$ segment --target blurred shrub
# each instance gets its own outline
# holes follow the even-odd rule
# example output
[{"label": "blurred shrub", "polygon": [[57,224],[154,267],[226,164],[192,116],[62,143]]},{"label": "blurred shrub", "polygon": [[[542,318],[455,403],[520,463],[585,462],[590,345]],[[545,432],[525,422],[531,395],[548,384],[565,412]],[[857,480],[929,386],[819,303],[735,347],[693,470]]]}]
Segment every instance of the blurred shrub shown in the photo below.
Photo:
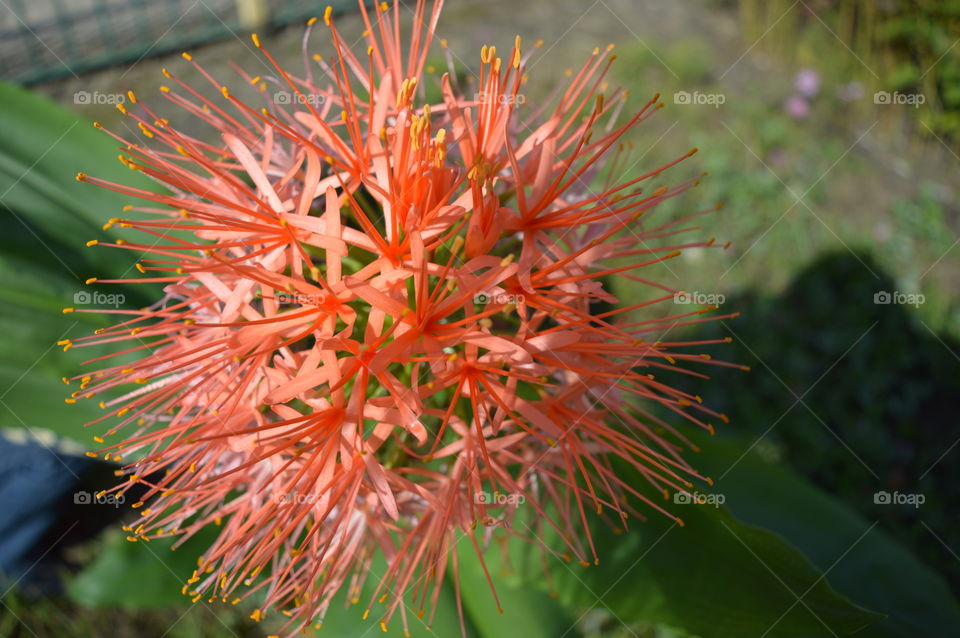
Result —
[{"label": "blurred shrub", "polygon": [[955,46],[960,28],[960,0],[943,0],[936,2],[917,2],[909,0],[819,0],[798,4],[789,0],[740,0],[738,4],[745,40],[804,64],[809,64],[828,72],[840,73],[858,78],[869,86],[868,99],[878,90],[923,94],[925,102],[919,110],[907,106],[889,111],[911,120],[917,117],[935,134],[955,140],[960,136],[960,47]]}]

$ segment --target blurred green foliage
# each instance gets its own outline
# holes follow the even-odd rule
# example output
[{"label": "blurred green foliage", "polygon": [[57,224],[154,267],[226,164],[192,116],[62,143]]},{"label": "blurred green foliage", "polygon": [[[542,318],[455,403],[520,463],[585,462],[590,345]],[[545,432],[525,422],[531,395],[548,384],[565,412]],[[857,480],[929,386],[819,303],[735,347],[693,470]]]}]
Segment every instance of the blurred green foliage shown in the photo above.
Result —
[{"label": "blurred green foliage", "polygon": [[[815,66],[828,73],[857,77],[871,87],[870,94],[877,90],[922,93],[927,99],[922,111],[922,120],[932,133],[956,140],[960,134],[960,50],[955,46],[960,32],[960,0],[923,1],[895,0],[880,2],[873,0],[824,0],[798,4],[789,0],[735,0],[728,3],[737,5],[747,41],[764,40],[762,45],[785,57]],[[917,133],[925,133],[922,127],[917,127]]]}]

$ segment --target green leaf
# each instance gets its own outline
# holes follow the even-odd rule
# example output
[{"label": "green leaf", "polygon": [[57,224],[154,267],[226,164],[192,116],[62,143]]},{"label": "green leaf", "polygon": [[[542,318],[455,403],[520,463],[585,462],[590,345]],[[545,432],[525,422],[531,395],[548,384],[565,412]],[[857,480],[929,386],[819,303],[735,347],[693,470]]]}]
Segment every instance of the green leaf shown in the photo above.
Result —
[{"label": "green leaf", "polygon": [[88,335],[96,328],[108,325],[107,317],[88,313],[62,314],[62,308],[78,305],[75,296],[96,292],[122,298],[129,308],[146,305],[150,287],[108,286],[86,286],[87,277],[119,278],[132,269],[133,257],[124,251],[84,247],[85,240],[112,236],[100,229],[106,218],[116,215],[126,199],[111,191],[75,181],[75,173],[83,171],[149,188],[150,181],[121,167],[116,160],[116,141],[48,99],[0,82],[0,98],[4,106],[5,131],[0,142],[0,220],[5,230],[0,240],[0,301],[5,309],[0,319],[0,425],[11,427],[42,427],[79,441],[90,439],[81,425],[101,414],[95,403],[83,400],[70,407],[62,401],[70,394],[59,378],[83,372],[79,362],[107,353],[107,348],[75,349],[66,355],[54,345],[58,340]]},{"label": "green leaf", "polygon": [[57,341],[88,335],[96,328],[108,325],[106,317],[87,313],[62,314],[62,307],[73,305],[74,295],[85,289],[75,285],[57,269],[30,262],[14,253],[4,250],[0,255],[0,299],[5,310],[0,317],[0,413],[0,425],[7,427],[47,428],[62,436],[87,444],[94,433],[85,431],[83,424],[102,415],[95,399],[80,399],[74,405],[63,402],[78,385],[64,386],[61,376],[72,376],[87,371],[81,362],[110,352],[109,347],[75,348],[66,353],[56,345]]},{"label": "green leaf", "polygon": [[[101,228],[106,219],[117,216],[130,199],[107,189],[76,181],[75,176],[81,172],[149,190],[154,184],[142,175],[125,168],[117,162],[118,142],[103,132],[93,128],[90,123],[51,101],[14,85],[0,82],[0,101],[4,106],[4,132],[0,147],[0,210],[13,213],[48,236],[70,245],[80,246],[89,239],[117,236],[117,229],[105,232]],[[91,263],[116,266],[115,256],[104,250],[91,251]],[[54,255],[45,254],[42,258],[55,259]]]},{"label": "green leaf", "polygon": [[544,591],[526,586],[518,578],[509,578],[511,570],[503,561],[498,547],[485,553],[484,559],[491,574],[502,611],[498,610],[493,594],[484,574],[482,565],[468,539],[463,539],[458,545],[458,563],[460,578],[460,589],[465,610],[479,634],[485,638],[499,638],[503,636],[522,636],[526,638],[553,638],[564,635],[573,623],[569,613],[557,600]]},{"label": "green leaf", "polygon": [[[101,540],[103,549],[94,561],[68,583],[68,595],[75,602],[90,607],[118,607],[135,610],[182,607],[188,599],[181,594],[181,588],[196,566],[196,558],[214,538],[217,529],[208,528],[175,551],[171,551],[172,539],[130,543],[119,533],[108,533]],[[521,635],[525,638],[553,638],[564,634],[571,625],[569,615],[546,593],[525,586],[515,579],[498,579],[496,585],[505,612],[499,613],[477,557],[467,539],[462,539],[458,546],[460,585],[467,636],[475,638],[498,638],[511,635]],[[372,599],[379,576],[387,570],[382,556],[374,561],[357,602],[348,604],[346,589],[336,595],[317,635],[323,638],[353,638],[359,635],[384,635],[388,638],[399,638],[404,635],[402,617],[399,609],[390,621],[386,635],[379,628],[383,606],[375,603],[367,619],[362,618],[366,603]],[[406,612],[408,626],[414,635],[428,633],[426,627],[436,636],[461,636],[461,629],[454,588],[449,581],[441,591],[436,614],[432,619],[429,613],[418,619],[418,609],[408,606]],[[267,616],[265,628],[281,624],[282,617],[274,613]],[[500,557],[493,550],[487,558],[492,563]],[[210,608],[215,612],[220,604],[215,602]],[[243,604],[250,607],[257,603],[248,601]]]},{"label": "green leaf", "polygon": [[[382,558],[377,558],[372,566],[357,604],[347,604],[346,588],[336,595],[324,619],[322,627],[315,635],[319,638],[355,638],[359,636],[383,636],[387,638],[405,638],[401,610],[396,611],[384,633],[380,627],[382,605],[375,604],[367,618],[363,619],[364,605],[371,599],[380,575],[385,573],[386,567]],[[410,635],[419,636],[439,636],[457,638],[461,636],[461,627],[454,594],[449,586],[443,586],[437,604],[436,613],[431,619],[430,610],[418,619],[418,609],[407,605],[406,614]],[[464,624],[467,638],[494,638],[485,634],[478,633],[470,617],[466,615]]]},{"label": "green leaf", "polygon": [[628,533],[619,536],[598,525],[595,541],[603,553],[599,565],[587,567],[562,563],[552,569],[561,598],[579,606],[607,608],[621,622],[660,622],[708,638],[764,635],[771,638],[829,636],[856,632],[882,616],[856,606],[832,589],[816,568],[797,549],[772,532],[740,522],[723,508],[706,505],[673,505],[683,513],[684,528],[656,513],[648,521],[636,523]]},{"label": "green leaf", "polygon": [[712,439],[696,440],[703,450],[700,461],[705,470],[723,476],[716,488],[726,496],[726,505],[742,520],[777,532],[801,549],[819,569],[828,570],[830,583],[856,603],[888,615],[886,619],[870,627],[870,637],[936,638],[947,635],[960,626],[960,607],[944,580],[879,528],[857,515],[835,498],[825,493],[782,466],[767,462],[756,453],[745,453],[748,444]]},{"label": "green leaf", "polygon": [[[181,594],[181,589],[196,567],[198,557],[215,538],[216,528],[207,528],[175,551],[171,551],[172,539],[164,539],[147,542],[127,542],[122,534],[108,533],[102,540],[104,548],[97,558],[68,583],[67,594],[75,602],[88,607],[119,607],[131,610],[181,608],[189,604],[189,599]],[[402,617],[399,609],[393,616],[384,634],[379,627],[383,606],[375,604],[367,618],[363,618],[364,606],[372,597],[379,575],[387,571],[382,558],[374,561],[357,603],[348,603],[346,587],[336,595],[325,617],[322,629],[314,633],[323,638],[353,638],[364,635],[400,638],[404,636]],[[413,635],[425,635],[427,626],[437,636],[461,636],[460,623],[452,591],[446,586],[441,593],[432,623],[429,614],[417,619],[417,609],[406,608],[407,623]],[[285,619],[277,613],[268,613],[264,622],[264,629],[281,626]],[[492,634],[477,633],[468,617],[466,623],[467,638],[496,638]],[[223,603],[197,602],[209,606],[213,614],[223,607]],[[249,610],[257,603],[249,600],[241,604]]]},{"label": "green leaf", "polygon": [[147,542],[128,542],[120,532],[107,534],[103,540],[105,548],[97,558],[67,584],[67,595],[76,602],[90,607],[117,606],[127,609],[156,609],[184,604],[185,599],[180,590],[197,565],[197,558],[213,539],[212,530],[197,535],[176,550],[171,552],[172,539],[163,539]]}]

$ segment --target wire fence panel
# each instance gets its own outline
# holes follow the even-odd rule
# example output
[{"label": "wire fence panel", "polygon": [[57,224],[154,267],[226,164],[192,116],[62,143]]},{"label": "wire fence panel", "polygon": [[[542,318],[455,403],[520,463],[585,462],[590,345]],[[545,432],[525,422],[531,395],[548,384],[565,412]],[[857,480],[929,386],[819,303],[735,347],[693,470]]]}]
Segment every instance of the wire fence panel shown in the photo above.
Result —
[{"label": "wire fence panel", "polygon": [[0,76],[7,80],[28,85],[130,62],[226,38],[258,28],[275,28],[321,15],[329,3],[339,12],[355,5],[353,0],[318,1],[304,0],[4,0],[9,10],[0,11]]}]

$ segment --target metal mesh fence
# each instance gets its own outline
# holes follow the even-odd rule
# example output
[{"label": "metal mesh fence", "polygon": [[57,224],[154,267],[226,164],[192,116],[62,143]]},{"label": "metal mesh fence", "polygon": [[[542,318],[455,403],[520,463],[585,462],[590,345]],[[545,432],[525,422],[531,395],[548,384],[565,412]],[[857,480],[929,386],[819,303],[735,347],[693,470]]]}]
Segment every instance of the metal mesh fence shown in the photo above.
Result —
[{"label": "metal mesh fence", "polygon": [[137,60],[226,38],[256,28],[269,28],[282,26],[322,14],[328,3],[338,12],[355,5],[353,0],[134,0],[3,0],[0,7],[0,76],[7,80],[29,85]]}]

